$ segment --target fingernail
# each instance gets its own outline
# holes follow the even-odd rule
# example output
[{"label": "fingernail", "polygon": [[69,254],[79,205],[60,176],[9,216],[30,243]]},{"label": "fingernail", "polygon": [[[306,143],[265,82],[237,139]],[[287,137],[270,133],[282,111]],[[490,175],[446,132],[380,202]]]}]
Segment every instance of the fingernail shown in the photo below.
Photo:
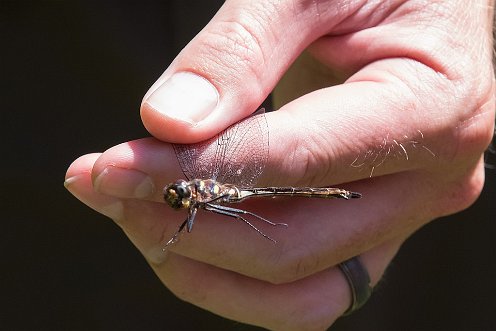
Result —
[{"label": "fingernail", "polygon": [[84,175],[82,174],[78,174],[80,175],[74,175],[76,176],[69,177],[65,179],[63,184],[66,189],[69,189],[69,186],[75,182]]},{"label": "fingernail", "polygon": [[134,169],[126,169],[113,166],[107,166],[96,178],[94,182],[94,188],[96,191],[104,194],[122,198],[137,198],[141,199],[149,197],[154,193],[154,185],[152,180],[149,176],[142,172]]},{"label": "fingernail", "polygon": [[123,218],[123,203],[117,198],[111,196],[95,194],[91,182],[89,173],[83,173],[68,178],[64,181],[64,185],[69,192],[79,200],[87,205],[91,208],[101,213],[117,222],[119,220]]},{"label": "fingernail", "polygon": [[194,124],[204,119],[214,110],[217,105],[219,97],[218,92],[214,86],[206,79],[196,74],[188,72],[180,72],[174,74],[151,94],[146,101],[152,108],[168,117]]}]

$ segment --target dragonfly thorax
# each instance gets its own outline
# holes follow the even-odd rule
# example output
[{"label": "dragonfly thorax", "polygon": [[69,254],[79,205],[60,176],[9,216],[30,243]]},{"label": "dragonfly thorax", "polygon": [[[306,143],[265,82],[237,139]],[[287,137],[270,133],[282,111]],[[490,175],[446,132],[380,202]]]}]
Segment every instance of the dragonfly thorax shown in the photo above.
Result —
[{"label": "dragonfly thorax", "polygon": [[226,184],[221,184],[211,179],[195,179],[190,181],[180,180],[170,184],[164,188],[164,199],[173,209],[186,209],[198,204],[212,202],[218,202],[226,201],[230,198],[239,196],[240,192],[234,185]]}]

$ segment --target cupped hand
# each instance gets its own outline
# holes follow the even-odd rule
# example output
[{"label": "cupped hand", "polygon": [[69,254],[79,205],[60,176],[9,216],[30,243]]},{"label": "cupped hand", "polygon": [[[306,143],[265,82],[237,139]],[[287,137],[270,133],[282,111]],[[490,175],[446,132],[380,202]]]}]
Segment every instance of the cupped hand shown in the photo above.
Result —
[{"label": "cupped hand", "polygon": [[[226,2],[209,24],[188,44],[144,97],[141,112],[144,124],[155,137],[124,143],[99,154],[86,155],[73,162],[67,173],[66,187],[77,197],[89,206],[113,219],[125,232],[149,262],[164,284],[180,298],[228,318],[272,329],[291,330],[319,330],[330,326],[351,304],[348,284],[336,264],[359,254],[375,285],[404,239],[432,219],[466,209],[478,196],[484,184],[483,152],[492,138],[494,121],[494,83],[492,67],[492,1],[473,1],[469,7],[464,1],[231,1]],[[206,139],[248,116],[281,81],[275,92],[276,103],[284,105],[277,111],[266,115],[270,132],[269,160],[259,185],[310,186],[338,186],[363,193],[361,200],[327,200],[296,198],[248,201],[239,206],[274,221],[288,223],[288,229],[261,224],[260,228],[278,242],[274,245],[242,223],[203,211],[197,217],[194,229],[164,253],[161,249],[187,215],[174,211],[163,203],[162,187],[183,176],[172,148],[167,142],[190,143]]]}]

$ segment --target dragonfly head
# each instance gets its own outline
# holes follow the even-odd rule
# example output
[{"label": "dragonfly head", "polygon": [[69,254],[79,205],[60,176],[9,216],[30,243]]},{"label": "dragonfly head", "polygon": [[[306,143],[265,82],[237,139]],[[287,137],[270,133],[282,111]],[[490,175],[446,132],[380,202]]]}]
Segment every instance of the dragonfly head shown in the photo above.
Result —
[{"label": "dragonfly head", "polygon": [[191,190],[188,184],[185,180],[179,180],[174,183],[167,185],[164,189],[164,199],[172,208],[177,209],[184,209],[189,208],[191,200]]}]

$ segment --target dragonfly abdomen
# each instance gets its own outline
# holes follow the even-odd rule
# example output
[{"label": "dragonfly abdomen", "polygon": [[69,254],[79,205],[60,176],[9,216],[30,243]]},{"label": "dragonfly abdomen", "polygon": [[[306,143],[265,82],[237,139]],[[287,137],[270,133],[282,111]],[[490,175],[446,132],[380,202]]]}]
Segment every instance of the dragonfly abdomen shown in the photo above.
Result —
[{"label": "dragonfly abdomen", "polygon": [[263,188],[241,189],[238,201],[249,197],[259,197],[266,196],[264,197],[286,196],[299,197],[322,198],[326,199],[339,198],[348,199],[361,197],[360,193],[348,191],[343,189],[335,188],[324,188],[302,187],[265,187]]}]

